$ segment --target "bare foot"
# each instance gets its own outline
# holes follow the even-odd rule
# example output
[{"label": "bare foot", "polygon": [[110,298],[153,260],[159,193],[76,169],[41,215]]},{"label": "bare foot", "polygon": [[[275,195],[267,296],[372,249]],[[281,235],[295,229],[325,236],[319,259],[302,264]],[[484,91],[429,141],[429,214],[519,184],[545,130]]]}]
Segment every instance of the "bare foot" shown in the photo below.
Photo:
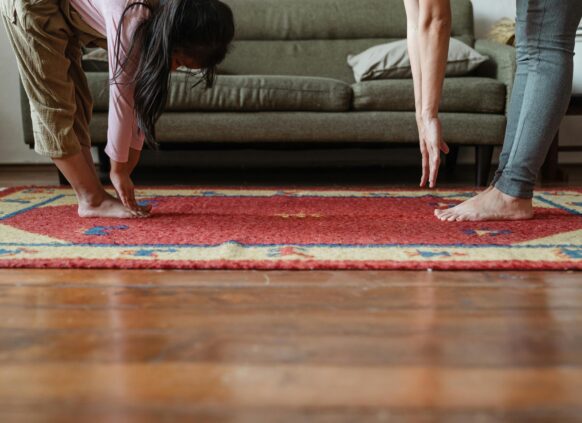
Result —
[{"label": "bare foot", "polygon": [[454,221],[477,221],[500,220],[524,220],[533,218],[533,207],[531,199],[524,199],[512,197],[500,191],[497,188],[491,187],[478,195],[450,209],[441,209],[435,210],[436,217],[443,221],[453,222]]},{"label": "bare foot", "polygon": [[117,218],[124,219],[133,218],[148,217],[151,209],[151,206],[140,207],[140,211],[133,211],[125,207],[119,200],[108,194],[106,194],[103,200],[98,205],[94,205],[87,203],[79,203],[78,212],[79,216],[83,218],[95,218],[99,217],[110,218]]}]

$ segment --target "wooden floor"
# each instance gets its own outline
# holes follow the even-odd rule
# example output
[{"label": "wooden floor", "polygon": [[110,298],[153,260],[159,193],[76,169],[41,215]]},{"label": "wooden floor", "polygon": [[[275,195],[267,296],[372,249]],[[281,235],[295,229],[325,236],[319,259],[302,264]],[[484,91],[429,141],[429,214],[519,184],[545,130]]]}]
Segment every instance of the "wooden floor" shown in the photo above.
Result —
[{"label": "wooden floor", "polygon": [[140,271],[7,271],[0,271],[0,408],[3,422],[69,421],[322,422],[494,422],[574,422],[582,419],[582,287],[580,275],[571,273],[310,272],[169,272]]},{"label": "wooden floor", "polygon": [[[244,272],[0,270],[0,422],[343,422],[582,422],[582,274],[561,272]],[[0,185],[56,183],[38,169],[28,169],[19,179],[18,172],[0,173]]]}]

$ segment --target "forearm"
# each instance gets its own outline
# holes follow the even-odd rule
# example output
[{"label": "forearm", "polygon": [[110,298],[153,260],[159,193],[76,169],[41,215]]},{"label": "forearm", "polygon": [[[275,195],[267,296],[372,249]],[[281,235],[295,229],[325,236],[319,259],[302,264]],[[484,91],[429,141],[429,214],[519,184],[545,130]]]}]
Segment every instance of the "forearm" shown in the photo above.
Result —
[{"label": "forearm", "polygon": [[447,62],[451,27],[451,14],[449,0],[421,0],[421,6],[419,12],[418,45],[420,59],[422,96],[421,115],[425,118],[432,118],[437,116],[441,99]]},{"label": "forearm", "polygon": [[418,0],[405,0],[405,6],[407,14],[407,43],[413,79],[414,88],[415,106],[417,116],[420,116],[422,108],[422,76],[420,56],[419,45],[418,22]]},{"label": "forearm", "polygon": [[423,74],[421,64],[419,50],[418,33],[414,30],[408,30],[408,47],[413,79],[415,103],[415,107],[417,116],[420,116],[423,108],[423,95],[422,78]]}]

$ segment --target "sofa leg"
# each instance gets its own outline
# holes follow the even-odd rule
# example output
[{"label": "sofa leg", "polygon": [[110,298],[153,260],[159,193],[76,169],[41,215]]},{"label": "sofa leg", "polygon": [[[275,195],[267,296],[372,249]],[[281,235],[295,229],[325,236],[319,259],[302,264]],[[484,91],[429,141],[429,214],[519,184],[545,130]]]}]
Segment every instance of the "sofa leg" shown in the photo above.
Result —
[{"label": "sofa leg", "polygon": [[494,146],[490,145],[480,145],[476,147],[476,157],[475,159],[476,165],[475,182],[476,186],[483,187],[488,185]]},{"label": "sofa leg", "polygon": [[458,158],[459,151],[460,147],[459,145],[449,145],[449,152],[446,156],[445,163],[445,174],[449,176],[454,175],[456,169]]},{"label": "sofa leg", "polygon": [[109,175],[111,167],[109,158],[105,152],[105,146],[97,146],[97,150],[99,161],[98,171],[101,182],[105,184],[109,183]]},{"label": "sofa leg", "polygon": [[98,146],[97,149],[99,161],[99,170],[104,173],[109,173],[110,169],[110,160],[106,153],[105,152],[105,147],[103,146]]}]

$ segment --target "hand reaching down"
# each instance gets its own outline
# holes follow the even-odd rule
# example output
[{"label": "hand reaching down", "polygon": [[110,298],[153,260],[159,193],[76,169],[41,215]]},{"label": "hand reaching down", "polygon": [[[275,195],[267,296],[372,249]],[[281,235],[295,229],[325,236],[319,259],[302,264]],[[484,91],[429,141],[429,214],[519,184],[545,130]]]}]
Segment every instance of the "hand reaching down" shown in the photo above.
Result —
[{"label": "hand reaching down", "polygon": [[130,149],[130,153],[128,162],[124,163],[111,160],[111,166],[110,179],[119,199],[123,204],[127,208],[138,217],[148,217],[151,211],[151,205],[145,206],[138,205],[135,196],[135,188],[130,176],[136,165],[139,160],[140,151],[138,150]]},{"label": "hand reaching down", "polygon": [[441,161],[440,156],[440,151],[448,155],[449,148],[442,138],[442,128],[441,123],[437,116],[432,118],[418,118],[417,121],[419,132],[420,148],[422,156],[422,174],[420,186],[423,187],[428,183],[430,188],[435,188]]}]

